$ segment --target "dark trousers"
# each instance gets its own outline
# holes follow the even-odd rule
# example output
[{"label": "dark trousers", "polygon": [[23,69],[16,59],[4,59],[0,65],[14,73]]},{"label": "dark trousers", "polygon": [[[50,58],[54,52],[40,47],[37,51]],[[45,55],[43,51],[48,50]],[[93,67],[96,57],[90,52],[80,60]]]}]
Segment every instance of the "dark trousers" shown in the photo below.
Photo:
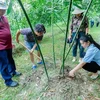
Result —
[{"label": "dark trousers", "polygon": [[0,71],[2,76],[5,81],[5,84],[9,85],[9,83],[10,85],[12,81],[11,78],[12,78],[11,74],[13,73],[14,74],[16,69],[14,59],[13,61],[12,53],[12,49],[7,49],[9,50],[0,50]]},{"label": "dark trousers", "polygon": [[90,63],[86,63],[83,67],[83,69],[87,70],[87,71],[95,73],[99,70],[100,70],[100,66],[95,62],[93,61]]},{"label": "dark trousers", "polygon": [[94,22],[91,22],[91,29],[94,25]]},{"label": "dark trousers", "polygon": [[[86,34],[83,32],[79,32],[77,37],[75,39],[72,50],[73,57],[76,57],[77,55],[77,48],[79,45],[79,53],[80,51],[79,55],[81,59],[82,58],[84,57],[84,48],[81,46],[80,41],[80,37]],[[76,33],[77,32],[73,32],[72,34],[72,38],[74,38],[74,37]]]},{"label": "dark trousers", "polygon": [[97,22],[96,25],[97,28],[99,26],[99,22]]}]

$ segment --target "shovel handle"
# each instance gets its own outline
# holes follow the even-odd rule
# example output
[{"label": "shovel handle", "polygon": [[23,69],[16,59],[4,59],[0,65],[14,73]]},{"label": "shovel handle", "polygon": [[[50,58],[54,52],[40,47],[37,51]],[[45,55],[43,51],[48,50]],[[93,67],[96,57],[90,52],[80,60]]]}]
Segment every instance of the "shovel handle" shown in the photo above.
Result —
[{"label": "shovel handle", "polygon": [[[31,52],[23,43],[19,42],[19,44],[20,44],[30,52]],[[34,53],[32,54],[37,57],[37,58],[41,60],[41,58]]]}]

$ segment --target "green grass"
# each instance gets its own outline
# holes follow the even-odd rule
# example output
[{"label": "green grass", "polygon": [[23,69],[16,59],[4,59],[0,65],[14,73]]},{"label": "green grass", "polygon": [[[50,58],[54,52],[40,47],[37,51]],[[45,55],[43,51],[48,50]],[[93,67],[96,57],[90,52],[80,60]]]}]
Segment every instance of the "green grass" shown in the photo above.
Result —
[{"label": "green grass", "polygon": [[[37,71],[32,71],[31,67],[32,65],[30,60],[29,55],[24,48],[20,45],[16,43],[16,50],[15,54],[13,54],[16,65],[18,71],[23,73],[24,74],[20,77],[15,77],[12,79],[18,81],[20,85],[18,87],[12,88],[7,88],[4,84],[2,78],[0,78],[0,100],[65,100],[63,96],[63,94],[56,96],[55,95],[50,97],[49,98],[45,96],[49,89],[48,88],[48,81],[46,75],[44,71],[44,67],[40,65],[38,67],[36,70]],[[56,65],[57,65],[55,69],[54,66],[53,56],[52,43],[52,35],[50,31],[52,29],[48,28],[47,31],[47,32],[45,35],[40,47],[45,60],[48,71],[48,72],[50,79],[51,79],[59,75],[60,68],[62,63],[63,49],[64,47],[65,35],[59,28],[54,25],[54,29],[53,31],[55,35],[54,34],[55,50]],[[89,93],[92,95],[98,97],[100,97],[99,91],[100,89],[100,79],[94,81],[93,92]],[[99,38],[100,32],[99,27],[97,28],[95,27],[91,29],[90,28],[89,33],[93,35],[97,42],[100,42]],[[75,65],[79,62],[73,63],[71,62],[72,58],[71,51],[70,53],[67,59],[66,58],[65,66],[68,65],[70,65],[71,68],[75,67]],[[60,23],[60,27],[65,31],[66,27],[64,27],[64,25]],[[69,47],[67,43],[66,51],[66,53]],[[77,98],[79,98],[76,100],[81,100],[80,98],[82,97],[78,96]],[[35,57],[35,61],[36,63],[36,59]],[[91,80],[90,83],[92,84]],[[89,83],[88,85],[90,85]]]}]

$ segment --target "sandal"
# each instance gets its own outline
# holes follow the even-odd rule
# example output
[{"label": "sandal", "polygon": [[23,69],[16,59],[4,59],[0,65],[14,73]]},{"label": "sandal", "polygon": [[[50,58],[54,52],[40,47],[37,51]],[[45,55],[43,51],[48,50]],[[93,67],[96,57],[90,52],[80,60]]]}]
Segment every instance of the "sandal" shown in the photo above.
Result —
[{"label": "sandal", "polygon": [[41,64],[42,66],[43,62],[44,61],[41,61],[36,64]]},{"label": "sandal", "polygon": [[89,77],[94,80],[98,78],[99,75],[97,74],[98,75],[93,75]]}]

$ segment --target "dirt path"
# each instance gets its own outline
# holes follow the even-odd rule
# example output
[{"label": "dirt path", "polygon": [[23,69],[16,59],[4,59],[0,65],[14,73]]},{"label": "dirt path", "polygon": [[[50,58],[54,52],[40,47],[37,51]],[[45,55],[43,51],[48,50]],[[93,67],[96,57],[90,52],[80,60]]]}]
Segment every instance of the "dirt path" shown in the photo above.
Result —
[{"label": "dirt path", "polygon": [[[93,87],[95,83],[93,83],[94,81],[89,80],[89,77],[86,72],[82,71],[78,72],[75,78],[73,79],[69,78],[68,75],[68,71],[66,71],[71,69],[69,68],[70,69],[65,69],[65,76],[64,78],[60,76],[58,76],[59,68],[57,68],[54,70],[52,70],[54,69],[49,67],[53,65],[52,63],[48,63],[48,70],[51,70],[51,72],[49,73],[51,77],[49,82],[47,82],[47,77],[46,79],[45,73],[42,67],[37,70],[33,71],[32,74],[31,74],[27,76],[22,76],[20,80],[21,85],[24,86],[25,86],[19,93],[16,97],[17,97],[16,100],[25,100],[23,99],[27,100],[100,100],[100,99],[97,98],[91,95],[92,92],[93,94]],[[30,99],[29,99],[29,95],[32,95],[33,95],[33,97],[31,96]],[[24,97],[24,99],[22,98],[20,97]],[[34,93],[35,90],[35,95]],[[26,98],[28,99],[25,99]]]}]

